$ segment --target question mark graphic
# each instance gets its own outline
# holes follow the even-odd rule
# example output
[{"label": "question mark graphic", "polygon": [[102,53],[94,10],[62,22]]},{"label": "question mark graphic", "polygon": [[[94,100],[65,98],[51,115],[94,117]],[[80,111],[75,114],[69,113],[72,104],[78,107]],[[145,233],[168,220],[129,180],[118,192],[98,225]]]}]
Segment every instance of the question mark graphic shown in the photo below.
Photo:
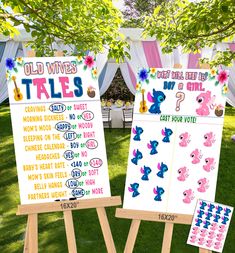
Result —
[{"label": "question mark graphic", "polygon": [[176,95],[176,96],[178,99],[176,103],[176,109],[174,110],[179,111],[180,111],[180,104],[185,98],[185,93],[181,92],[177,92]]}]

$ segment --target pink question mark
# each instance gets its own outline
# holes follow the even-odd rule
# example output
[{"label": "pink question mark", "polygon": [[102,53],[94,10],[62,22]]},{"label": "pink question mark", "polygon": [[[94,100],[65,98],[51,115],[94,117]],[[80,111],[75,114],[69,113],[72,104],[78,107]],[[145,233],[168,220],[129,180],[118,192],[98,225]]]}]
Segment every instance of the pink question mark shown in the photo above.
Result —
[{"label": "pink question mark", "polygon": [[179,111],[180,111],[180,104],[185,98],[185,93],[181,92],[177,92],[176,94],[176,98],[178,98],[178,100],[176,102],[176,109],[174,110]]}]

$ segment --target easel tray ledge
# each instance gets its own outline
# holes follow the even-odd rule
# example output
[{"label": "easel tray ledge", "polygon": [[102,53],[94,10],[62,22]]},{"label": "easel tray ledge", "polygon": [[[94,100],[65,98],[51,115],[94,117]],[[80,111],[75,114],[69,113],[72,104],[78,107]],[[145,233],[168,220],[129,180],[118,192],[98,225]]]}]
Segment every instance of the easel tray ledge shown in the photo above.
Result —
[{"label": "easel tray ledge", "polygon": [[24,215],[38,213],[44,213],[58,211],[64,211],[75,210],[93,208],[117,206],[122,204],[120,196],[114,196],[110,197],[92,199],[76,200],[72,200],[58,201],[45,203],[37,204],[32,204],[18,205],[18,208],[17,215]]},{"label": "easel tray ledge", "polygon": [[191,225],[193,217],[192,215],[174,213],[158,212],[150,211],[136,210],[128,209],[118,208],[117,207],[115,216],[119,218],[131,219],[136,220],[142,220],[160,222],[168,223],[187,224]]}]

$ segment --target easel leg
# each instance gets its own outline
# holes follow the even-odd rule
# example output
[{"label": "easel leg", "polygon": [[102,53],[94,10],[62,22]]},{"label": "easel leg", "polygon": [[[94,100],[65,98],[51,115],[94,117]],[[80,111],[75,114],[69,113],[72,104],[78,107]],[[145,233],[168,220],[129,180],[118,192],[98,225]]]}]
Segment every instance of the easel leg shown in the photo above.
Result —
[{"label": "easel leg", "polygon": [[127,240],[125,247],[124,253],[131,253],[133,251],[135,243],[139,228],[141,220],[132,220],[131,226],[129,232]]},{"label": "easel leg", "polygon": [[31,253],[38,253],[38,215],[36,214],[30,214],[29,213],[28,218],[27,232],[29,234],[25,236],[28,237],[28,252]]},{"label": "easel leg", "polygon": [[72,211],[68,210],[70,211],[64,211],[64,218],[66,234],[67,239],[68,249],[69,253],[77,253],[76,241],[75,239],[74,226],[73,222]]},{"label": "easel leg", "polygon": [[199,253],[211,253],[213,252],[207,249],[199,248]]},{"label": "easel leg", "polygon": [[29,230],[28,232],[29,228],[29,216],[28,216],[26,229],[25,234],[24,246],[24,250],[23,253],[28,253],[29,251]]},{"label": "easel leg", "polygon": [[103,234],[106,246],[108,253],[116,253],[116,249],[114,243],[111,231],[107,217],[105,208],[103,207],[98,207],[100,208],[96,208],[99,220]]},{"label": "easel leg", "polygon": [[173,232],[173,228],[174,224],[172,223],[165,223],[164,235],[163,240],[162,249],[161,253],[170,253],[171,247],[172,236]]}]

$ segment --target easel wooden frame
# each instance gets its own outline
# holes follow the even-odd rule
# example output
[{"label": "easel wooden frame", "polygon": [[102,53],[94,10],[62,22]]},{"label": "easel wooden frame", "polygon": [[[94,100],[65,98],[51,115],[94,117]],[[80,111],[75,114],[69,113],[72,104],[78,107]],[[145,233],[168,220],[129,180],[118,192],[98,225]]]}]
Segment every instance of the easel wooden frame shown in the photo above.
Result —
[{"label": "easel wooden frame", "polygon": [[[164,222],[165,226],[163,240],[161,253],[170,253],[171,248],[171,244],[174,224],[180,224],[191,225],[193,217],[193,215],[178,214],[172,213],[156,212],[136,210],[117,208],[115,216],[119,218],[132,219],[132,221],[127,240],[125,247],[124,253],[129,253],[133,252],[134,247],[139,228],[141,220],[159,222]],[[200,248],[199,249],[199,253],[212,253],[212,251]]]},{"label": "easel wooden frame", "polygon": [[[120,196],[112,196],[103,198],[79,200],[51,202],[38,204],[18,205],[17,215],[28,215],[27,225],[25,234],[24,253],[38,253],[38,214],[43,213],[62,211],[64,216],[65,227],[68,249],[68,253],[77,253],[77,249],[73,223],[72,210],[88,209],[92,208],[96,208],[97,213],[107,250],[108,253],[116,253],[116,250],[111,231],[107,217],[105,207],[117,206],[122,204]],[[27,51],[27,57],[35,57],[35,51]],[[63,56],[63,52],[61,51],[54,52],[56,57]]]},{"label": "easel wooden frame", "polygon": [[110,197],[102,198],[81,200],[63,201],[53,202],[38,204],[19,205],[18,208],[17,215],[28,215],[27,227],[26,229],[24,249],[24,253],[38,253],[38,214],[52,212],[62,211],[64,216],[65,227],[68,247],[68,253],[76,253],[77,251],[76,241],[75,237],[73,219],[72,214],[72,210],[88,209],[92,208],[96,208],[97,213],[106,245],[107,252],[111,253],[115,253],[116,251],[111,231],[107,217],[105,207],[108,207],[121,205],[121,200],[120,196]]},{"label": "easel wooden frame", "polygon": [[[132,221],[124,251],[124,253],[129,253],[133,252],[134,247],[138,232],[141,220],[160,222],[164,222],[165,224],[161,253],[170,253],[171,249],[171,244],[173,233],[174,224],[180,224],[191,225],[193,217],[193,215],[177,214],[171,213],[155,212],[136,210],[117,208],[116,211],[115,217],[128,219],[132,219]],[[199,248],[199,253],[212,253],[212,251],[203,248]],[[206,63],[198,65],[202,69],[209,69],[210,65]],[[182,64],[176,63],[173,68],[182,68]]]}]

